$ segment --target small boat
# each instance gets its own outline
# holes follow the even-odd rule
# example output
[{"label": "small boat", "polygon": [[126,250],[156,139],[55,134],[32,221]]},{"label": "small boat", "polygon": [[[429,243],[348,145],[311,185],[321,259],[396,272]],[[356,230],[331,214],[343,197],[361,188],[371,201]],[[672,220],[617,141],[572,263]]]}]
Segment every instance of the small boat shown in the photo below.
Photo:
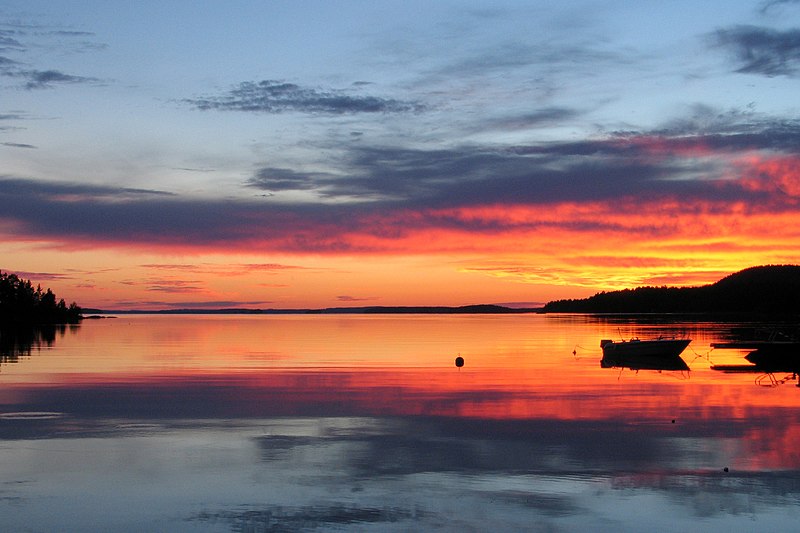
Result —
[{"label": "small boat", "polygon": [[603,357],[623,356],[669,357],[678,357],[690,343],[692,339],[661,338],[646,340],[642,340],[634,338],[629,340],[615,341],[608,339],[601,340],[600,345],[603,351]]}]

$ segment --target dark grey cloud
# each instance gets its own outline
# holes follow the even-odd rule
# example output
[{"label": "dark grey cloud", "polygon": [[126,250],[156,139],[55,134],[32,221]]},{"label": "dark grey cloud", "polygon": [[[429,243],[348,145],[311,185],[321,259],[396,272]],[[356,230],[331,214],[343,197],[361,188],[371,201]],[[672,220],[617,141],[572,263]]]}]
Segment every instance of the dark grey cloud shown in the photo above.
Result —
[{"label": "dark grey cloud", "polygon": [[175,194],[159,190],[119,187],[64,182],[60,183],[42,182],[31,180],[12,178],[0,176],[0,189],[4,192],[11,192],[38,197],[46,197],[56,195],[67,195],[89,199],[112,198],[117,200],[136,197],[156,197],[173,196]]},{"label": "dark grey cloud", "polygon": [[335,300],[342,302],[354,302],[373,301],[377,299],[376,297],[357,297],[349,295],[338,295]]},{"label": "dark grey cloud", "polygon": [[576,109],[560,107],[546,107],[529,113],[492,119],[483,122],[479,127],[483,130],[487,129],[500,130],[520,130],[545,126],[549,126],[555,124],[560,124],[564,121],[579,117],[582,113]]},{"label": "dark grey cloud", "polygon": [[84,83],[94,84],[100,81],[96,78],[86,77],[67,74],[56,70],[36,71],[38,70],[31,71],[21,70],[7,74],[25,79],[25,89],[39,89],[52,87],[56,84],[86,84]]},{"label": "dark grey cloud", "polygon": [[96,84],[101,82],[97,78],[66,73],[57,68],[40,69],[31,66],[31,51],[45,49],[56,51],[61,54],[69,52],[77,53],[102,49],[107,45],[89,41],[84,38],[95,36],[93,33],[81,31],[54,29],[35,24],[10,24],[2,23],[6,28],[0,30],[0,52],[13,55],[15,59],[5,56],[0,56],[0,75],[22,80],[24,88],[29,90],[53,87],[59,84]]},{"label": "dark grey cloud", "polygon": [[304,173],[285,168],[265,167],[257,171],[255,176],[250,179],[247,184],[252,187],[272,192],[293,190],[297,191],[319,189],[323,183],[335,181],[335,176],[323,173]]},{"label": "dark grey cloud", "polygon": [[[523,72],[526,92],[530,96],[534,91],[543,97],[551,97],[556,90],[556,86],[567,79],[588,74],[593,75],[599,68],[635,64],[641,59],[632,55],[629,49],[623,52],[604,48],[596,41],[581,42],[577,39],[569,42],[554,42],[546,41],[531,43],[509,42],[491,46],[483,46],[467,51],[454,60],[426,69],[416,83],[423,85],[443,82],[449,85],[460,82],[481,83],[495,76],[512,77]],[[426,49],[419,52],[424,57],[430,55]]]},{"label": "dark grey cloud", "polygon": [[6,30],[0,29],[0,51],[16,51],[25,49],[24,45],[18,40],[18,32],[14,30]]},{"label": "dark grey cloud", "polygon": [[335,115],[365,113],[398,113],[418,111],[424,108],[421,104],[374,96],[353,94],[338,89],[320,89],[305,87],[283,81],[271,80],[264,80],[257,82],[243,82],[226,93],[221,95],[185,99],[184,101],[201,110],[211,110],[275,113],[294,112]]},{"label": "dark grey cloud", "polygon": [[[323,198],[353,198],[370,199],[388,205],[432,208],[510,202],[545,203],[564,201],[602,201],[627,196],[643,195],[652,198],[679,195],[690,198],[712,197],[722,200],[726,194],[738,195],[743,193],[732,188],[726,192],[711,181],[722,177],[723,167],[691,153],[712,149],[730,153],[744,149],[792,150],[800,143],[800,125],[785,124],[757,132],[680,137],[638,136],[492,149],[481,147],[461,147],[444,150],[426,150],[385,147],[355,147],[350,150],[343,175],[298,173],[285,169],[266,169],[250,180],[249,185],[274,192],[293,190],[314,191]],[[696,179],[698,175],[705,176],[705,180]]]},{"label": "dark grey cloud", "polygon": [[[631,195],[680,195],[690,198],[713,197],[723,201],[727,195],[742,195],[743,191],[720,186],[712,180],[729,177],[730,168],[717,159],[703,156],[712,152],[732,158],[736,152],[757,150],[796,155],[800,144],[800,120],[763,118],[748,110],[723,110],[696,104],[685,117],[677,118],[654,130],[618,133],[597,139],[500,147],[469,145],[447,149],[429,150],[384,146],[354,145],[340,158],[336,173],[304,172],[287,168],[266,167],[256,172],[247,184],[275,195],[288,191],[313,191],[319,198],[340,200],[357,199],[394,206],[445,207],[491,202],[519,202],[542,203],[561,201],[607,200]],[[529,121],[574,114],[571,109],[546,109]]]},{"label": "dark grey cloud", "polygon": [[37,147],[33,145],[23,143],[7,142],[2,142],[4,143],[0,143],[4,146],[15,148],[34,149],[38,148]]},{"label": "dark grey cloud", "polygon": [[774,13],[778,11],[782,7],[787,5],[796,4],[800,4],[800,0],[765,0],[762,4],[759,10],[760,13],[765,15]]},{"label": "dark grey cloud", "polygon": [[800,74],[800,29],[781,30],[747,25],[742,25],[730,28],[720,29],[713,33],[710,38],[713,45],[724,48],[730,51],[737,62],[736,72],[758,74],[771,77],[778,76],[785,76],[794,77]]},{"label": "dark grey cloud", "polygon": [[[97,242],[208,247],[281,249],[285,251],[352,252],[374,251],[413,232],[437,228],[488,234],[518,229],[534,230],[546,224],[574,231],[599,229],[629,231],[606,220],[565,220],[542,222],[492,217],[469,219],[458,216],[458,208],[522,204],[543,209],[562,203],[613,203],[621,209],[635,209],[641,202],[702,203],[710,209],[725,209],[730,202],[740,202],[759,212],[796,211],[800,206],[797,195],[759,169],[741,169],[739,153],[765,151],[768,158],[783,157],[788,163],[799,155],[800,121],[772,121],[747,114],[717,113],[718,119],[706,120],[709,109],[699,108],[686,120],[673,122],[661,130],[613,135],[598,139],[500,147],[470,145],[436,150],[360,145],[352,146],[337,158],[338,166],[329,172],[305,172],[293,168],[263,167],[245,185],[266,192],[267,199],[206,199],[176,196],[162,191],[37,181],[12,178],[0,179],[0,219],[16,224],[21,234]],[[704,133],[690,134],[699,119],[704,125]],[[645,231],[664,232],[670,227],[654,227]],[[304,192],[300,200],[286,192]],[[352,239],[355,234],[371,239]]]}]

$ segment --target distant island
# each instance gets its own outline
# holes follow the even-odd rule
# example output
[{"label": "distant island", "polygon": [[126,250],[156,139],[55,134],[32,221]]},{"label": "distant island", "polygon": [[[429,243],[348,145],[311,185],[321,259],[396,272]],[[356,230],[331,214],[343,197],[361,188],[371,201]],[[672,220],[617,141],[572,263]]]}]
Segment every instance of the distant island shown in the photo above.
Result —
[{"label": "distant island", "polygon": [[800,315],[800,265],[769,265],[752,267],[730,275],[712,284],[698,287],[645,287],[598,293],[588,298],[551,301],[541,309],[546,313],[726,313],[788,315]]},{"label": "distant island", "polygon": [[491,304],[478,304],[462,306],[374,306],[350,307],[337,307],[313,309],[257,309],[235,308],[213,309],[179,309],[155,310],[111,310],[87,309],[83,311],[94,313],[129,314],[162,314],[166,315],[191,314],[199,315],[206,314],[271,314],[275,315],[280,314],[508,314],[541,312],[541,308],[514,308]]},{"label": "distant island", "polygon": [[[515,308],[491,304],[482,304],[459,306],[383,306],[335,307],[316,309],[251,309],[241,308],[207,309],[125,310],[82,309],[75,304],[66,307],[63,300],[55,305],[55,297],[50,290],[33,289],[30,283],[8,274],[0,274],[0,319],[5,322],[10,314],[6,311],[7,292],[22,292],[28,308],[40,308],[40,321],[70,323],[80,320],[82,313],[145,314],[333,314],[508,314],[531,313],[604,313],[627,314],[660,313],[770,315],[800,315],[800,265],[768,265],[752,267],[730,275],[712,284],[698,287],[644,287],[598,293],[588,298],[550,301],[542,307]],[[95,315],[86,318],[101,318]]]},{"label": "distant island", "polygon": [[82,319],[82,309],[73,302],[68,307],[63,299],[57,300],[56,296],[51,289],[42,290],[41,285],[34,288],[31,281],[22,279],[14,274],[0,272],[0,326],[20,326],[60,324],[76,324]]}]

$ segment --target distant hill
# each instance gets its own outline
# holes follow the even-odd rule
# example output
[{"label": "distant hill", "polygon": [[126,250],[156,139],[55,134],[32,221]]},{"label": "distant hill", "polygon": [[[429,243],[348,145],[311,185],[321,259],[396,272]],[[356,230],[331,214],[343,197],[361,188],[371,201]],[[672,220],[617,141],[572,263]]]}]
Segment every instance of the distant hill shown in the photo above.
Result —
[{"label": "distant hill", "polygon": [[699,287],[646,287],[599,293],[585,299],[559,300],[547,303],[542,310],[547,313],[564,312],[595,313],[715,313],[800,314],[800,265],[770,265],[752,267],[730,275],[712,284]]},{"label": "distant hill", "polygon": [[174,315],[193,314],[197,315],[208,314],[512,314],[540,312],[541,308],[513,308],[491,304],[477,304],[456,307],[444,306],[377,306],[355,307],[336,307],[316,309],[243,309],[239,308],[217,309],[189,309],[151,310],[115,310],[83,309],[87,313],[140,314],[159,314]]}]

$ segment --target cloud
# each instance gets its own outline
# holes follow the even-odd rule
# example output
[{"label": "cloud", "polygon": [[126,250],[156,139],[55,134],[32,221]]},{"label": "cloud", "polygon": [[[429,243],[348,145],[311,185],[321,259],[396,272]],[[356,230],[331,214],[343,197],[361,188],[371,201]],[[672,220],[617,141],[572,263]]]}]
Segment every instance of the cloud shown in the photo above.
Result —
[{"label": "cloud", "polygon": [[623,196],[682,197],[724,199],[724,193],[746,199],[733,189],[723,191],[711,182],[731,178],[731,162],[738,152],[761,150],[794,153],[800,141],[800,121],[770,121],[731,111],[723,112],[697,105],[688,118],[671,122],[665,127],[649,132],[630,133],[580,141],[544,143],[503,147],[471,145],[435,150],[360,145],[350,147],[336,173],[305,173],[285,168],[264,167],[249,180],[247,185],[276,193],[290,191],[314,192],[321,199],[353,199],[397,205],[435,208],[510,202],[541,204],[562,201],[614,200]]},{"label": "cloud", "polygon": [[356,297],[348,295],[340,295],[336,297],[336,301],[343,302],[354,302],[373,301],[377,299],[376,297]]},{"label": "cloud", "polygon": [[578,117],[581,113],[575,109],[560,107],[546,107],[531,113],[497,118],[485,121],[480,126],[481,130],[489,129],[500,130],[520,130],[545,126],[551,126],[555,124],[563,124],[563,121],[572,119]]},{"label": "cloud", "polygon": [[13,271],[16,275],[24,279],[29,279],[34,284],[40,281],[59,281],[63,280],[74,279],[74,276],[61,273],[38,272],[20,271]]},{"label": "cloud", "polygon": [[201,301],[176,301],[154,300],[121,300],[113,304],[122,309],[165,310],[163,309],[174,310],[194,309],[199,311],[204,310],[231,309],[250,309],[268,306],[272,302],[267,300],[263,301],[215,300],[204,299]]},{"label": "cloud", "polygon": [[266,167],[258,170],[254,176],[247,181],[247,185],[256,188],[273,192],[280,191],[297,191],[317,189],[325,182],[334,182],[336,178],[333,174],[317,173],[305,173],[286,168]]},{"label": "cloud", "polygon": [[419,111],[424,108],[421,104],[373,96],[353,95],[341,90],[333,89],[319,89],[304,87],[291,83],[275,80],[265,80],[257,82],[243,82],[223,95],[187,99],[183,101],[201,110],[212,110],[273,113],[293,112],[334,115],[366,113],[401,113]]},{"label": "cloud", "polygon": [[[170,194],[164,191],[0,178],[0,219],[11,238],[65,242],[74,247],[103,245],[148,248],[164,246],[187,250],[216,249],[313,253],[440,253],[470,250],[493,251],[523,247],[531,253],[570,242],[582,255],[607,256],[608,250],[590,249],[601,233],[605,243],[621,243],[635,235],[638,242],[692,235],[715,235],[723,242],[730,241],[730,216],[741,218],[737,232],[777,231],[800,210],[800,121],[774,120],[749,113],[723,112],[697,105],[690,116],[649,132],[629,132],[573,142],[540,143],[502,147],[469,145],[433,150],[359,144],[349,145],[326,171],[303,172],[301,168],[264,166],[243,185],[270,192],[267,199],[212,199]],[[538,280],[538,274],[501,267],[489,269],[501,275]],[[646,256],[662,262],[665,254],[652,251]],[[769,217],[774,219],[772,231],[764,225]]]},{"label": "cloud", "polygon": [[94,185],[75,183],[52,183],[21,179],[6,178],[0,180],[0,194],[7,193],[30,195],[35,197],[49,198],[59,200],[70,199],[122,201],[136,197],[153,197],[176,196],[172,193],[158,190]]},{"label": "cloud", "polygon": [[9,142],[2,142],[4,143],[0,143],[4,146],[15,148],[34,149],[38,148],[37,147],[33,145],[21,143]]},{"label": "cloud", "polygon": [[745,25],[724,29],[719,29],[710,36],[712,44],[729,50],[734,56],[738,64],[737,72],[764,75],[769,77],[780,76],[794,77],[800,74],[800,29],[793,29],[782,31],[768,28]]},{"label": "cloud", "polygon": [[[9,30],[0,30],[0,51],[17,51],[25,48],[21,42],[16,37],[16,32]],[[4,61],[0,60],[0,65],[2,65]],[[7,59],[5,58],[0,58],[1,59]]]},{"label": "cloud", "polygon": [[162,292],[175,294],[184,293],[202,293],[207,292],[205,288],[200,286],[202,282],[194,280],[170,280],[162,279],[160,280],[151,280],[146,288],[147,291],[158,292]]},{"label": "cloud", "polygon": [[792,4],[796,4],[800,3],[800,0],[767,0],[763,2],[759,12],[763,15],[776,11],[779,7]]},{"label": "cloud", "polygon": [[291,270],[309,270],[305,267],[292,265],[273,263],[232,263],[223,265],[207,263],[199,264],[144,264],[139,266],[144,268],[162,272],[176,272],[198,274],[212,274],[219,277],[241,276],[254,273],[265,274],[275,274]]},{"label": "cloud", "polygon": [[92,84],[100,82],[97,78],[86,77],[67,74],[56,70],[35,71],[19,71],[11,75],[21,77],[27,80],[25,84],[25,89],[39,89],[52,87],[55,84],[79,84],[88,83]]},{"label": "cloud", "polygon": [[0,29],[0,52],[15,54],[23,58],[19,61],[5,56],[0,56],[0,75],[23,80],[25,89],[30,90],[48,88],[61,84],[97,84],[102,81],[97,78],[70,74],[56,68],[45,69],[27,68],[22,65],[30,65],[30,53],[34,50],[49,49],[61,53],[92,51],[104,49],[106,45],[90,42],[85,40],[76,42],[76,38],[91,37],[95,35],[89,32],[66,30],[53,30],[37,24],[14,24],[4,23],[5,26],[10,26],[14,29]]}]

